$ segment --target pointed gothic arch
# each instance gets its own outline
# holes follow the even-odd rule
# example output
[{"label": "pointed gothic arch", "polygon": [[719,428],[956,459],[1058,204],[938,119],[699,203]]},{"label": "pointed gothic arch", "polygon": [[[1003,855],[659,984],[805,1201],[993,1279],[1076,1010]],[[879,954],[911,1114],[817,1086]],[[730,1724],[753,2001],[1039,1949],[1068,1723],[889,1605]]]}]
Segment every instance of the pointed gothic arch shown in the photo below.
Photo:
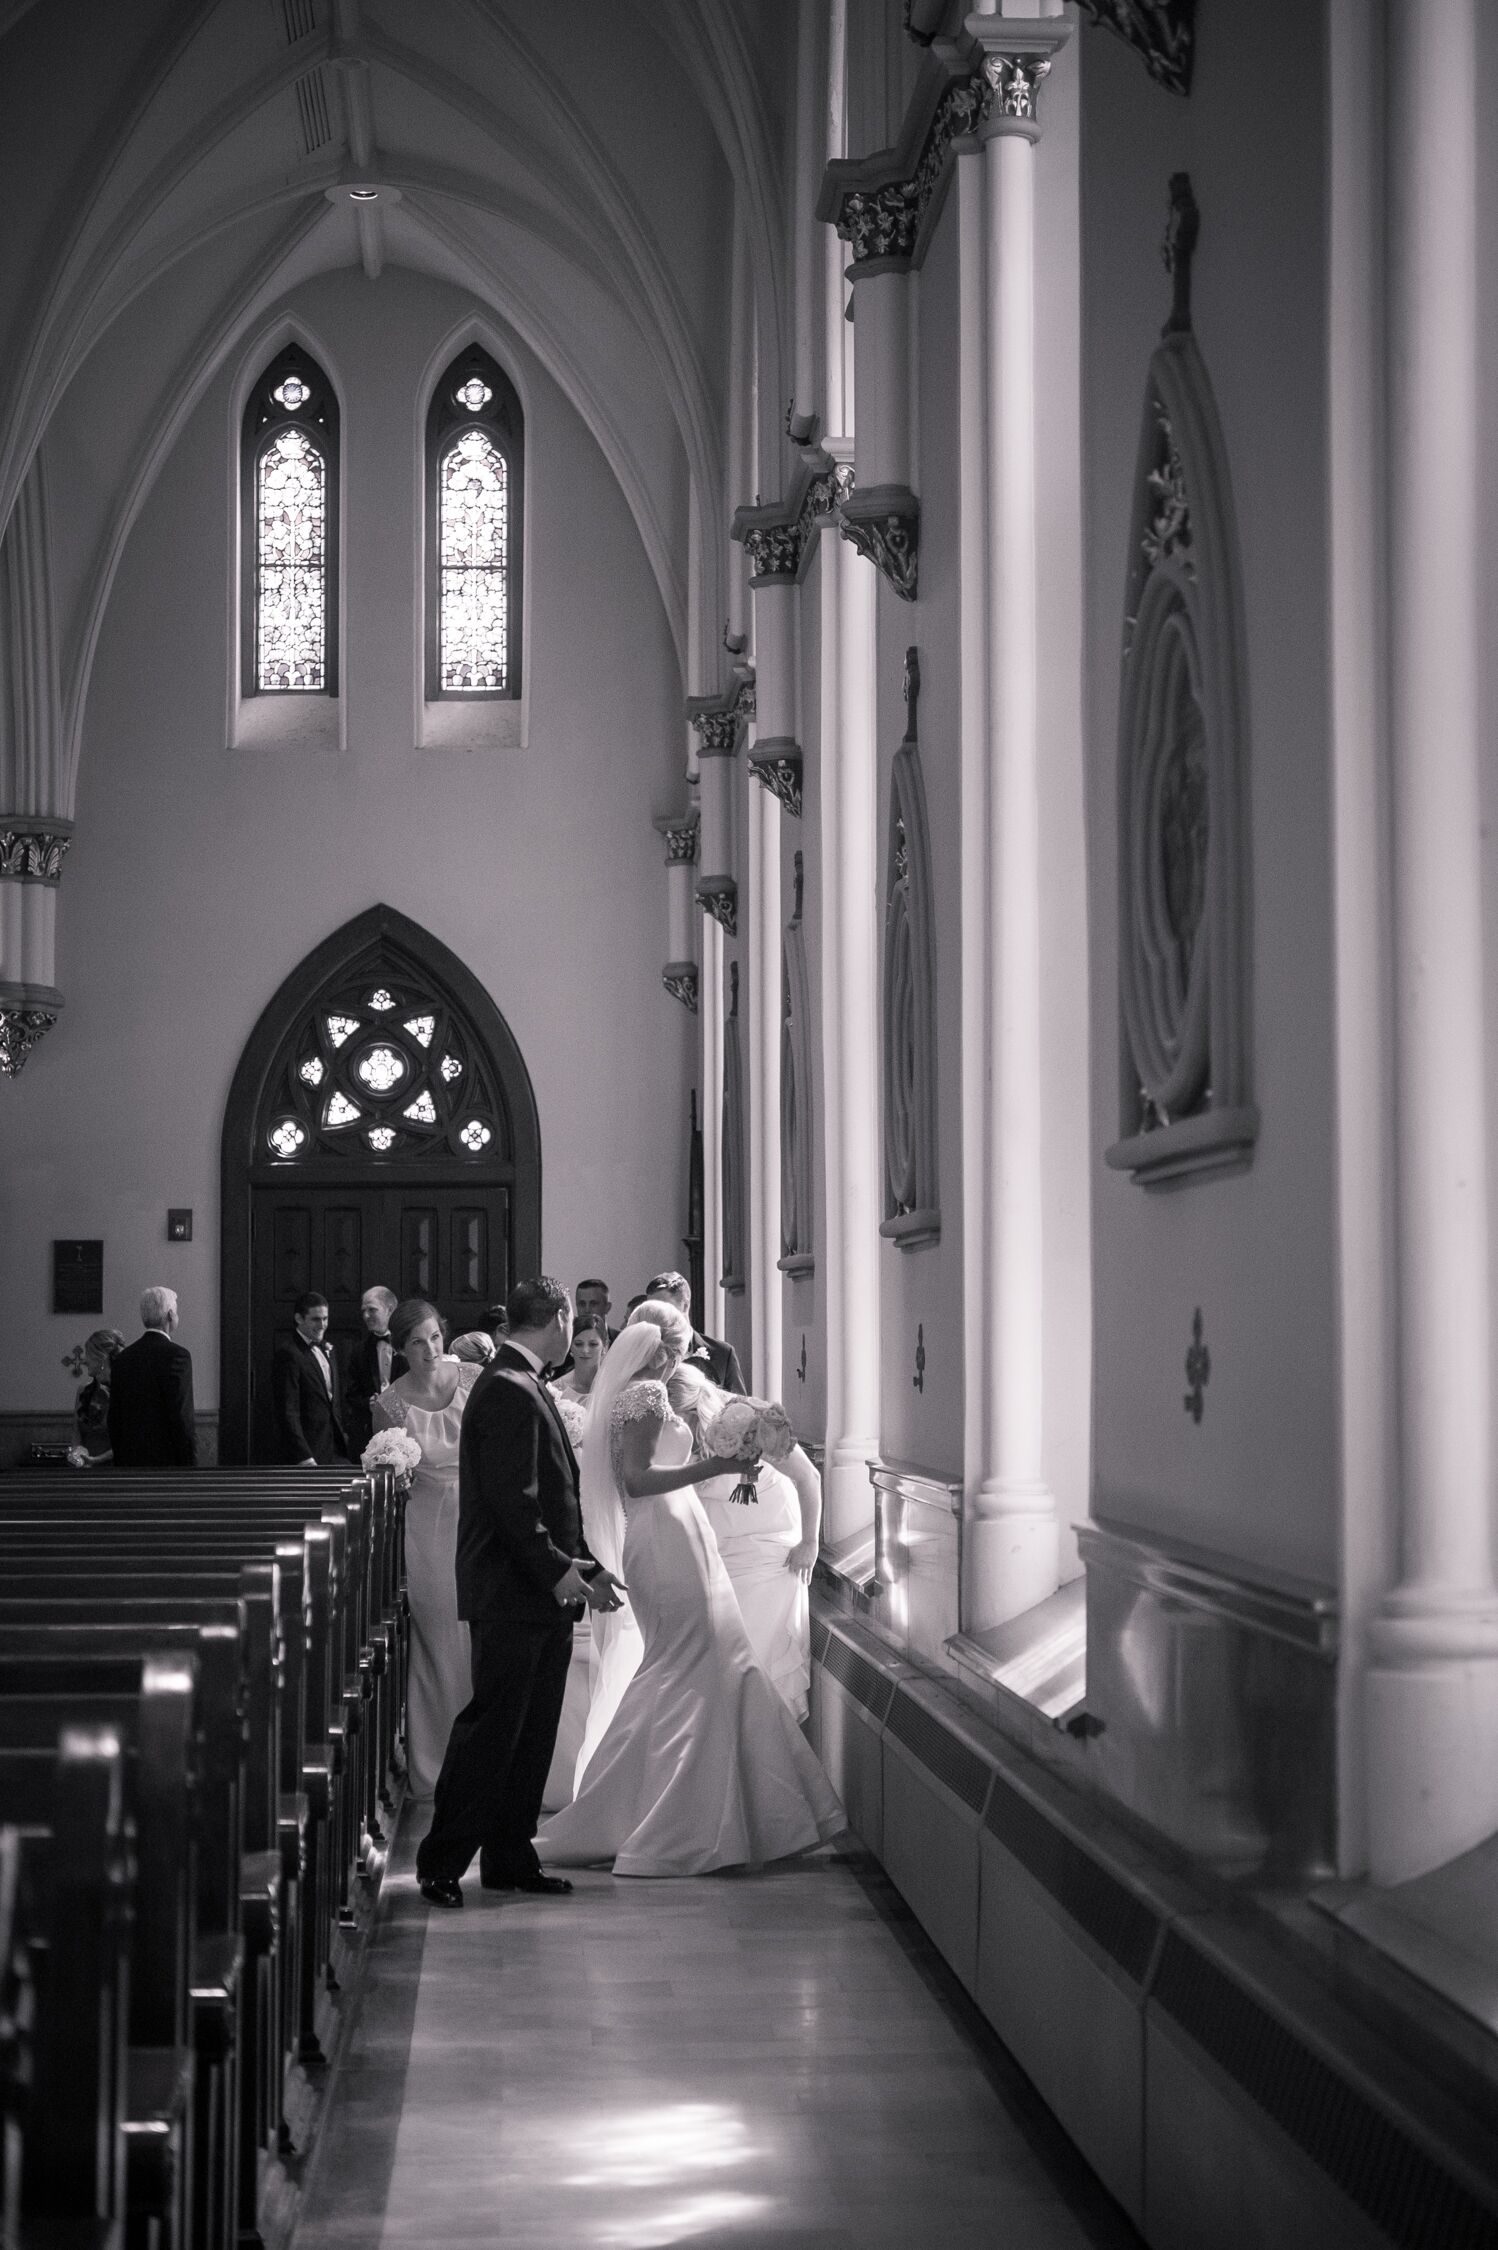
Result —
[{"label": "pointed gothic arch", "polygon": [[517,1279],[540,1269],[540,1123],[524,1056],[488,990],[454,953],[411,919],[381,904],[342,926],[291,972],[264,1009],[241,1055],[226,1103],[221,1150],[221,1312],[220,1457],[249,1459],[265,1445],[257,1426],[257,1394],[268,1372],[271,1345],[291,1298],[303,1288],[320,1288],[331,1300],[334,1332],[356,1333],[358,1298],[376,1281],[430,1298],[467,1327]]}]

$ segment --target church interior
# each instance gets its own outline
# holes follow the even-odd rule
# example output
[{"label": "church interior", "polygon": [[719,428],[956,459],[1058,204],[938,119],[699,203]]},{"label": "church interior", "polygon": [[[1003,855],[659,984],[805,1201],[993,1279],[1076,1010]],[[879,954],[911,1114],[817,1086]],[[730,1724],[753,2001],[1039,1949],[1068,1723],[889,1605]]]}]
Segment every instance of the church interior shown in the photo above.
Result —
[{"label": "church interior", "polygon": [[[1482,281],[1498,194],[1498,12],[1474,0],[359,0],[354,0],[0,0],[0,1259],[0,2240],[21,2250],[332,2250],[333,2245],[755,2250],[1484,2250],[1498,2239],[1498,1652],[1492,1360],[1498,1287],[1498,640],[1498,292]],[[394,1480],[276,1455],[271,1361],[311,1292],[347,1352],[372,1283],[471,1333],[529,1276],[607,1276],[615,1313],[668,1269],[821,1471],[806,1737],[848,1816],[844,1842],[764,1870],[649,1884],[584,1871],[569,1898],[427,1907],[400,1773],[410,1614]],[[98,1323],[131,1340],[147,1289],[171,1293],[192,1367],[192,1472],[78,1465],[74,1405]]]}]

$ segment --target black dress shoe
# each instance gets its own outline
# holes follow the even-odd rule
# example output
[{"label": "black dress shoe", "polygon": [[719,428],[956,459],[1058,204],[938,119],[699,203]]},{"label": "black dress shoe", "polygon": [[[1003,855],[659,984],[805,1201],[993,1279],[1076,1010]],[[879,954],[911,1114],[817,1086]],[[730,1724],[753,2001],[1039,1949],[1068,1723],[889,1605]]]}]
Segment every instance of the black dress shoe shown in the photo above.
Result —
[{"label": "black dress shoe", "polygon": [[572,1894],[573,1886],[569,1880],[539,1871],[521,1876],[480,1876],[483,1889],[494,1891],[514,1891],[534,1895],[564,1896]]},{"label": "black dress shoe", "polygon": [[444,1877],[430,1877],[419,1879],[419,1891],[431,1904],[448,1909],[458,1909],[462,1907],[463,1901],[460,1884],[456,1879]]}]

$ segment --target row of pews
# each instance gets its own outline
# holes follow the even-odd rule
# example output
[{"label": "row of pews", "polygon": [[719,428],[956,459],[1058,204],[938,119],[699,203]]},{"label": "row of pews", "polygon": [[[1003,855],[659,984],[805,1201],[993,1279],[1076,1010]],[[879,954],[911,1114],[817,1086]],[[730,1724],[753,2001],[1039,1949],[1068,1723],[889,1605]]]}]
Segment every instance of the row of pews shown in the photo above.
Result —
[{"label": "row of pews", "polygon": [[329,1992],[367,1881],[381,1867],[404,1701],[405,1637],[400,1504],[388,1471],[217,1468],[192,1471],[21,1471],[0,1477],[0,2243],[40,2250],[251,2250],[262,2241],[263,2195],[291,2141],[287,2104],[321,2061]]}]

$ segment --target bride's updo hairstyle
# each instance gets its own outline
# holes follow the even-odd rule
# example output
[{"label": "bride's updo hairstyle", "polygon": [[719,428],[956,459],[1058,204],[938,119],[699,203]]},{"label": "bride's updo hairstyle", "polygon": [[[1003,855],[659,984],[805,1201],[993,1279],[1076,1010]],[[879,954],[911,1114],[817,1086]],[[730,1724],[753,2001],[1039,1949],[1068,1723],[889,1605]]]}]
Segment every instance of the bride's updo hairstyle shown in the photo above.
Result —
[{"label": "bride's updo hairstyle", "polygon": [[652,1325],[660,1334],[663,1341],[679,1363],[690,1349],[692,1336],[691,1324],[673,1304],[658,1298],[646,1298],[628,1317],[626,1327],[638,1324]]},{"label": "bride's updo hairstyle", "polygon": [[429,1318],[437,1319],[441,1334],[446,1338],[446,1329],[437,1308],[427,1301],[414,1296],[401,1301],[390,1316],[389,1333],[395,1350],[402,1353],[411,1332]]}]

